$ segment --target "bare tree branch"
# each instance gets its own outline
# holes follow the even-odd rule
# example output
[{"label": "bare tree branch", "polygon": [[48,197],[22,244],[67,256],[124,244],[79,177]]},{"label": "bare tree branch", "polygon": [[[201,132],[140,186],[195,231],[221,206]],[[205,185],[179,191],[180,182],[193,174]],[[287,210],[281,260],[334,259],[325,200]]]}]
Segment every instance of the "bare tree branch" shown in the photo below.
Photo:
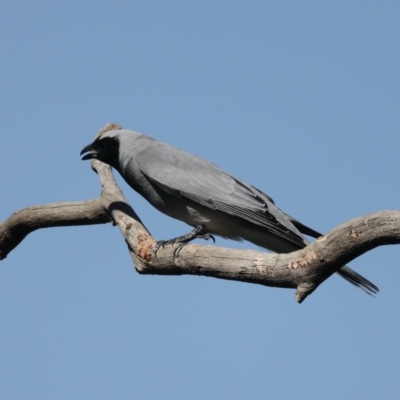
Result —
[{"label": "bare tree branch", "polygon": [[[303,249],[289,254],[273,254],[249,250],[240,250],[195,244],[179,245],[169,245],[158,250],[156,255],[154,249],[155,241],[128,203],[114,179],[111,167],[96,160],[92,160],[92,168],[99,176],[102,187],[101,197],[94,200],[69,203],[64,202],[26,208],[16,212],[0,225],[0,260],[4,259],[27,235],[37,229],[50,227],[99,224],[113,221],[120,229],[126,241],[137,271],[141,274],[176,275],[199,275],[284,288],[298,288],[294,298],[300,303],[322,283],[342,266],[364,253],[376,247],[383,245],[400,243],[400,211],[384,211],[371,214],[351,220],[335,228]],[[118,124],[107,124],[97,135],[112,129],[122,129]]]},{"label": "bare tree branch", "polygon": [[104,207],[102,199],[100,198],[94,200],[75,202],[63,202],[45,205],[29,207],[18,211],[11,215],[7,220],[0,224],[0,260],[4,259],[28,234],[38,229],[61,226],[90,225],[110,222],[110,218],[107,211]]}]

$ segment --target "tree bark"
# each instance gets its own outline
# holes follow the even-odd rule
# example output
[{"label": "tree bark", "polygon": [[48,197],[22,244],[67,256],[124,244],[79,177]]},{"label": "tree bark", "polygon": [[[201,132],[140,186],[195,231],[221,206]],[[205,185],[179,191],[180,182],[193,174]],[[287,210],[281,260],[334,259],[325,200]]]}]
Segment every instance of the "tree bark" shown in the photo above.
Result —
[{"label": "tree bark", "polygon": [[[138,272],[142,274],[175,275],[199,275],[284,288],[297,288],[295,299],[300,303],[322,283],[342,266],[364,253],[376,247],[383,245],[400,243],[400,211],[384,211],[371,214],[351,220],[335,228],[303,249],[289,254],[273,254],[249,250],[239,250],[199,244],[170,245],[154,250],[156,242],[128,203],[114,179],[111,167],[97,160],[91,160],[92,169],[99,175],[102,188],[100,197],[94,200],[66,203],[66,202],[30,207],[16,212],[0,224],[0,260],[5,259],[10,252],[21,243],[26,236],[37,229],[60,226],[69,226],[99,224],[112,222],[118,226],[128,245],[128,249]],[[118,124],[107,124],[97,135],[112,129],[122,129]]]}]

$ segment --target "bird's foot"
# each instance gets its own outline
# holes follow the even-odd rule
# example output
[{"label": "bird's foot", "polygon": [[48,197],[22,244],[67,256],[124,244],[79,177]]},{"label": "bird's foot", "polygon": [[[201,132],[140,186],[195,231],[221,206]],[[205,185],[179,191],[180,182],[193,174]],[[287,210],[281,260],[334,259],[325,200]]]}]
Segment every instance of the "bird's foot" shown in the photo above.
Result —
[{"label": "bird's foot", "polygon": [[212,239],[215,244],[215,240],[214,236],[207,232],[204,226],[202,225],[198,225],[197,227],[190,232],[182,236],[173,239],[167,240],[161,240],[157,242],[154,248],[155,252],[156,253],[160,247],[165,247],[166,245],[179,243],[181,244],[185,244],[197,238],[207,240]]}]

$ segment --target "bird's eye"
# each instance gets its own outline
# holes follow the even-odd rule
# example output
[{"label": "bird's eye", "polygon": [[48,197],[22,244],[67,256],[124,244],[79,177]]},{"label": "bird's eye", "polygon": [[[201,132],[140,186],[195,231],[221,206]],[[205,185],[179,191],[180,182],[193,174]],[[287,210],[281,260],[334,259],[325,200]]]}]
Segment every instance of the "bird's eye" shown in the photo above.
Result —
[{"label": "bird's eye", "polygon": [[96,149],[97,151],[101,151],[105,149],[105,145],[104,141],[99,140],[101,141],[96,142]]}]

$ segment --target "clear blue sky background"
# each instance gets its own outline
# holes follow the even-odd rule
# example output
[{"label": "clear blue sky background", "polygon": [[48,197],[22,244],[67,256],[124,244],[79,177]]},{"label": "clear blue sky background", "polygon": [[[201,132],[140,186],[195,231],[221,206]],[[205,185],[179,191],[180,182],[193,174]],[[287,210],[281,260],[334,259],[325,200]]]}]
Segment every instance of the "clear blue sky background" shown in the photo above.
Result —
[{"label": "clear blue sky background", "polygon": [[[116,122],[208,159],[268,193],[282,209],[323,233],[347,220],[376,211],[399,208],[400,90],[400,3],[396,1],[199,1],[78,1],[2,1],[0,9],[0,152],[1,194],[0,221],[17,210],[31,205],[96,198],[101,187],[88,162],[80,161],[79,152],[107,122]],[[334,275],[300,306],[294,300],[294,291],[198,277],[141,276],[135,272],[120,231],[109,225],[50,229],[34,232],[0,264],[0,398],[5,399],[305,399],[398,398],[400,391],[399,307],[400,247],[380,247],[350,264],[382,289],[374,300]],[[188,232],[188,227],[159,214],[117,177],[125,194],[156,239],[166,239]],[[218,239],[217,245],[251,248],[255,246]]]}]

